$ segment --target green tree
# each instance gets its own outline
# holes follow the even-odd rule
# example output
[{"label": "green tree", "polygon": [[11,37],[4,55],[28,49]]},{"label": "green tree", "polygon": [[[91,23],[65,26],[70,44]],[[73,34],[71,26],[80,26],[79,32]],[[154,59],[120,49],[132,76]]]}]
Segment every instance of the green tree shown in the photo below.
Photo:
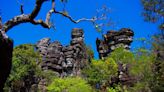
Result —
[{"label": "green tree", "polygon": [[164,53],[163,55],[164,49],[164,38],[159,34],[160,35],[155,35],[153,36],[152,47],[152,52],[156,55],[156,59],[154,63],[155,68],[154,69],[154,73],[155,75],[154,80],[154,84],[153,91],[155,92],[164,91],[164,76],[163,78],[164,74]]},{"label": "green tree", "polygon": [[41,73],[41,69],[38,64],[40,63],[41,59],[40,55],[34,50],[34,46],[30,44],[23,44],[25,45],[21,45],[14,48],[13,53],[12,65],[11,74],[10,74],[8,79],[6,83],[5,90],[8,91],[17,92],[22,91],[24,92],[29,91],[30,88],[32,84],[36,83],[38,81],[34,81],[39,77]]},{"label": "green tree", "polygon": [[89,83],[93,86],[97,88],[96,85],[103,86],[107,87],[108,82],[111,78],[112,77],[117,75],[117,67],[118,67],[116,62],[111,58],[107,58],[104,60],[91,60],[91,62],[90,66],[84,69],[83,72],[84,75],[87,79]]},{"label": "green tree", "polygon": [[154,76],[153,69],[154,68],[153,64],[155,60],[155,55],[148,50],[147,49],[139,48],[139,50],[138,48],[134,54],[135,58],[135,60],[131,63],[132,67],[130,69],[131,76],[132,75],[136,77],[137,77],[137,81],[134,85],[133,87],[128,88],[128,91],[131,92],[149,92],[153,89],[151,89],[153,85],[154,82],[153,81]]}]

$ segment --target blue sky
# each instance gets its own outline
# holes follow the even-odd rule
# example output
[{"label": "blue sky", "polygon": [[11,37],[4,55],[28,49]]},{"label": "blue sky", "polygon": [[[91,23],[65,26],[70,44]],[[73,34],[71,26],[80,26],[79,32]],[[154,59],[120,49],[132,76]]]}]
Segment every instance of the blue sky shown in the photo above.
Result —
[{"label": "blue sky", "polygon": [[[96,12],[96,9],[100,9],[103,5],[105,5],[111,9],[113,11],[109,14],[113,22],[115,22],[115,26],[109,27],[105,29],[108,30],[118,30],[122,28],[131,28],[134,32],[135,34],[134,39],[144,37],[148,39],[153,34],[157,32],[157,25],[151,23],[145,22],[144,21],[143,17],[141,16],[142,8],[140,0],[67,0],[69,1],[66,5],[66,9],[71,16],[75,19],[78,19],[83,17],[90,18],[94,16]],[[39,40],[45,37],[49,37],[52,41],[56,40],[60,41],[63,45],[68,45],[70,41],[71,37],[71,32],[72,28],[83,28],[85,33],[85,41],[87,45],[90,45],[95,52],[95,56],[97,59],[98,55],[96,50],[96,46],[95,41],[97,37],[101,38],[101,34],[96,31],[91,23],[87,22],[82,22],[78,24],[75,24],[71,22],[66,18],[60,15],[53,15],[52,18],[55,23],[56,29],[57,30],[50,29],[50,30],[42,28],[41,26],[35,26],[29,23],[24,24],[20,24],[20,25],[13,28],[7,33],[14,41],[14,45],[16,46],[20,44],[29,43],[35,43]],[[19,9],[19,5],[16,1],[16,0],[0,0],[1,1],[0,6],[1,14],[3,21],[3,23],[8,20],[14,17],[15,16],[20,14]],[[33,8],[35,4],[35,0],[17,0],[19,1],[24,3],[24,10],[25,14],[26,14],[30,13]],[[50,2],[45,2],[47,3],[44,3],[40,13],[37,19],[41,19],[39,18],[45,19],[46,14],[47,12],[51,7],[51,6]],[[137,48],[141,46],[141,42],[135,40],[132,44],[132,49]],[[64,6],[61,3],[57,2],[57,7],[56,5],[57,10],[62,10]]]}]

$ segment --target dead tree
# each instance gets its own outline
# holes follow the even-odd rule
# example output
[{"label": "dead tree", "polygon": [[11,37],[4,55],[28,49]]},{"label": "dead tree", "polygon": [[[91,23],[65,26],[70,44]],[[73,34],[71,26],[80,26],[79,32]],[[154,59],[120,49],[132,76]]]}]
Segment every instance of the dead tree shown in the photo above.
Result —
[{"label": "dead tree", "polygon": [[21,14],[21,15],[16,16],[9,20],[3,24],[2,24],[0,20],[0,92],[4,92],[3,91],[4,84],[6,80],[9,75],[11,68],[12,55],[13,45],[13,41],[9,39],[7,35],[6,34],[9,30],[15,26],[16,26],[23,23],[30,23],[34,25],[40,25],[44,28],[50,29],[52,25],[50,22],[51,16],[53,14],[59,14],[63,16],[68,18],[68,19],[74,23],[78,23],[82,21],[88,21],[93,22],[98,19],[96,17],[90,18],[92,19],[83,18],[78,20],[74,20],[71,16],[68,15],[63,12],[57,11],[55,7],[55,0],[51,0],[52,3],[52,7],[48,12],[46,16],[46,18],[44,22],[42,19],[37,20],[35,19],[40,11],[43,3],[50,0],[36,0],[34,9],[32,11],[30,14],[24,14],[23,10],[23,6],[22,5],[20,6]]}]

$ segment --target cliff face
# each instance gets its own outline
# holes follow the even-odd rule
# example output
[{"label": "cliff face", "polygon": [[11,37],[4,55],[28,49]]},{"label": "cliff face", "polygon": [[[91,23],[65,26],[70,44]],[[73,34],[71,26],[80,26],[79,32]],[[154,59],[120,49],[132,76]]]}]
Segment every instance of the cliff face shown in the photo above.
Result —
[{"label": "cliff face", "polygon": [[51,43],[49,38],[45,38],[39,41],[36,46],[37,46],[37,50],[39,51],[43,58],[43,62],[42,62],[41,66],[43,70],[47,70],[49,69],[54,71],[58,76],[62,77],[64,76],[79,75],[80,73],[81,68],[82,68],[86,65],[88,58],[86,51],[85,45],[83,39],[84,41],[84,37],[83,30],[81,29],[74,28],[72,31],[72,38],[70,44],[71,45],[63,46],[59,43],[61,42],[55,41]]},{"label": "cliff face", "polygon": [[0,92],[4,92],[3,91],[4,84],[6,80],[9,75],[11,68],[12,55],[13,47],[13,41],[9,39],[6,35],[7,34],[4,34],[0,29]]},{"label": "cliff face", "polygon": [[118,31],[109,31],[104,35],[102,36],[104,37],[103,40],[101,40],[97,38],[96,40],[97,50],[99,54],[99,58],[102,59],[102,58],[107,56],[115,49],[121,46],[126,49],[130,49],[130,45],[133,39],[134,34],[132,30],[127,28],[123,28]]}]

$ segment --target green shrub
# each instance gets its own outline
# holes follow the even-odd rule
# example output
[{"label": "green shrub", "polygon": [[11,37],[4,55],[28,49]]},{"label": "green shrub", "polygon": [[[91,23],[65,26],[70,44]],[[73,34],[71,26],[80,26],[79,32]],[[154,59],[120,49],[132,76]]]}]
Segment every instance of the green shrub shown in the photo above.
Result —
[{"label": "green shrub", "polygon": [[8,79],[6,83],[5,89],[6,91],[8,90],[12,90],[19,91],[23,85],[24,86],[26,84],[24,80],[28,80],[29,78],[29,85],[34,81],[30,79],[32,79],[36,77],[39,77],[41,73],[41,68],[37,65],[41,62],[41,58],[39,54],[34,50],[34,46],[30,44],[25,44],[23,45],[22,45],[15,47],[13,51],[12,66],[11,72]]},{"label": "green shrub", "polygon": [[120,86],[118,85],[115,87],[109,87],[107,88],[107,92],[122,92],[122,90]]},{"label": "green shrub", "polygon": [[111,58],[106,58],[108,59],[103,60],[105,61],[101,60],[92,60],[90,66],[86,68],[83,70],[83,74],[87,77],[88,82],[92,85],[96,85],[98,83],[103,84],[101,83],[106,83],[111,77],[117,75],[117,65],[115,61]]},{"label": "green shrub", "polygon": [[79,77],[67,77],[65,78],[57,78],[53,79],[52,83],[47,87],[48,91],[49,92],[93,92],[89,84],[87,84],[87,82],[81,78]]},{"label": "green shrub", "polygon": [[129,63],[134,62],[135,58],[134,59],[134,54],[128,50],[125,49],[120,47],[120,48],[115,49],[109,56],[109,57],[113,59],[118,63],[118,62],[126,64]]}]

